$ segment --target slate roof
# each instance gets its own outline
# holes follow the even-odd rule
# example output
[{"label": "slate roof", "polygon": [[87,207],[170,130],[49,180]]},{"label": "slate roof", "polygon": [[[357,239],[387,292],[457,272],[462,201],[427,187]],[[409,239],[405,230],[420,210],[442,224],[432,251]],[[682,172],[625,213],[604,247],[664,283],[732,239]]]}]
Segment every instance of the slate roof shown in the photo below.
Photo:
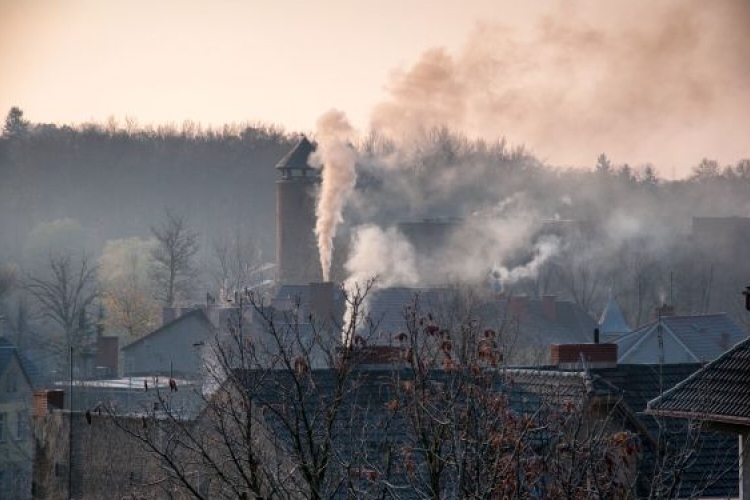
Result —
[{"label": "slate roof", "polygon": [[283,157],[279,161],[274,168],[281,169],[293,169],[297,170],[302,169],[309,169],[311,168],[308,163],[308,158],[316,149],[316,145],[312,143],[303,135],[295,146]]},{"label": "slate roof", "polygon": [[[573,343],[586,342],[591,340],[596,323],[591,317],[572,302],[563,300],[555,300],[556,316],[553,320],[545,316],[541,300],[528,298],[525,312],[521,318],[512,317],[507,299],[491,300],[477,305],[473,313],[480,326],[490,328],[503,329],[528,342],[547,346],[553,343]],[[455,292],[450,289],[437,287],[425,288],[392,287],[372,291],[367,304],[370,317],[378,325],[384,339],[403,330],[406,307],[414,304],[416,298],[419,311],[423,314],[431,313],[436,317],[438,322],[450,320],[451,301],[455,299]]]},{"label": "slate roof", "polygon": [[661,396],[649,402],[648,407],[651,413],[678,417],[697,418],[710,421],[750,426],[750,338],[741,342],[725,353]]},{"label": "slate roof", "polygon": [[[260,371],[240,376],[249,381],[248,386],[253,393],[256,408],[260,408],[277,447],[295,454],[295,441],[290,429],[308,422],[314,430],[312,434],[317,443],[330,441],[335,462],[327,473],[322,495],[328,498],[351,498],[350,492],[340,486],[346,483],[340,476],[342,469],[372,467],[381,470],[391,469],[388,482],[396,493],[393,498],[411,499],[426,498],[426,491],[417,491],[420,485],[406,478],[402,452],[415,437],[405,414],[391,409],[388,405],[398,398],[399,390],[396,386],[414,380],[411,370],[392,370],[357,368],[347,380],[341,403],[331,430],[326,429],[326,416],[330,410],[337,382],[335,369],[311,370],[309,379],[296,377],[301,383],[297,387],[290,373],[283,371]],[[505,385],[499,373],[496,380],[498,391],[510,393],[508,405],[522,413],[529,403],[528,395],[519,389]],[[451,373],[437,369],[426,376],[429,380],[437,384],[451,385]],[[307,433],[303,426],[298,434],[304,450],[310,445]],[[363,491],[367,486],[365,481],[359,483],[359,498],[369,498]],[[301,386],[302,398],[294,391]],[[446,491],[451,492],[451,485],[446,483]],[[414,458],[417,462],[419,453],[414,451]],[[384,460],[393,462],[388,468]]]},{"label": "slate roof", "polygon": [[165,333],[186,320],[190,318],[196,318],[200,321],[205,323],[208,333],[213,332],[214,328],[211,322],[206,315],[203,309],[197,308],[184,314],[164,325],[123,347],[122,350],[125,351],[148,340]]},{"label": "slate roof", "polygon": [[[745,332],[725,313],[682,316],[665,316],[661,318],[661,323],[665,340],[672,340],[677,343],[694,362],[700,363],[710,361],[717,358],[731,347],[746,338]],[[638,355],[635,351],[644,342],[657,337],[658,333],[659,320],[655,320],[628,334],[613,341],[619,345],[619,362],[627,363],[653,362],[654,353],[648,353],[647,360],[645,354]]]},{"label": "slate roof", "polygon": [[738,494],[738,443],[734,437],[705,429],[701,430],[697,440],[693,442],[691,430],[683,423],[675,421],[667,422],[644,413],[648,402],[661,393],[677,385],[701,368],[700,364],[649,365],[634,364],[605,368],[597,368],[586,370],[560,370],[552,366],[530,369],[507,369],[512,381],[518,388],[531,393],[553,396],[559,400],[597,396],[608,398],[610,403],[622,402],[614,408],[624,423],[628,422],[646,434],[647,444],[641,466],[642,493],[648,489],[656,458],[656,444],[665,441],[671,453],[690,452],[688,465],[678,475],[677,498],[708,497],[732,497]]},{"label": "slate roof", "polygon": [[620,335],[632,332],[632,330],[625,320],[619,306],[612,296],[610,299],[605,308],[599,320],[599,329],[601,334],[608,335]]}]

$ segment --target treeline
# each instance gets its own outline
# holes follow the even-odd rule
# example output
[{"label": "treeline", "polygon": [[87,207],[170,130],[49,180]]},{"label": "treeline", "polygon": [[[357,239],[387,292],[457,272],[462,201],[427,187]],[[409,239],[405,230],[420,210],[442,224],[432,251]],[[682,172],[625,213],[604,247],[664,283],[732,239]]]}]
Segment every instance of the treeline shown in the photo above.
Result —
[{"label": "treeline", "polygon": [[[552,293],[575,300],[594,315],[600,312],[612,289],[632,323],[642,322],[656,303],[674,299],[680,312],[736,311],[735,293],[750,276],[750,262],[727,258],[735,250],[699,252],[690,238],[693,217],[750,216],[750,159],[726,166],[709,159],[697,159],[689,178],[667,181],[653,165],[626,165],[603,154],[580,168],[557,168],[544,163],[522,147],[511,147],[503,141],[474,140],[441,128],[408,143],[370,135],[356,145],[359,153],[357,189],[344,214],[343,241],[358,224],[376,224],[385,228],[400,220],[440,216],[502,222],[493,237],[472,245],[489,247],[475,263],[483,274],[497,261],[506,266],[523,264],[530,242],[519,236],[525,234],[514,221],[588,221],[598,228],[560,251],[522,289],[529,293]],[[183,216],[200,236],[202,259],[209,259],[216,241],[241,233],[262,251],[261,261],[274,261],[274,183],[278,176],[273,166],[294,145],[297,135],[266,125],[246,124],[207,129],[189,121],[179,126],[140,126],[133,121],[67,126],[31,123],[17,107],[7,114],[0,143],[0,264],[16,263],[24,275],[35,270],[22,268],[34,229],[54,221],[65,221],[56,228],[80,225],[80,245],[98,260],[106,241],[151,236],[150,230],[167,208]],[[472,261],[463,250],[447,254],[452,260]],[[338,265],[342,270],[348,255],[340,252]],[[347,250],[345,240],[337,249]]]},{"label": "treeline", "polygon": [[242,224],[252,231],[270,260],[273,255],[273,233],[275,163],[293,144],[294,138],[283,130],[269,126],[248,124],[227,126],[220,129],[202,128],[194,123],[185,123],[181,126],[137,127],[133,122],[61,126],[26,122],[21,114],[11,111],[7,117],[0,145],[0,225],[3,235],[0,251],[5,258],[19,262],[27,236],[37,224],[68,218],[78,221],[90,234],[93,252],[100,251],[105,240],[149,235],[149,227],[167,207],[184,214],[209,241],[223,228]]}]

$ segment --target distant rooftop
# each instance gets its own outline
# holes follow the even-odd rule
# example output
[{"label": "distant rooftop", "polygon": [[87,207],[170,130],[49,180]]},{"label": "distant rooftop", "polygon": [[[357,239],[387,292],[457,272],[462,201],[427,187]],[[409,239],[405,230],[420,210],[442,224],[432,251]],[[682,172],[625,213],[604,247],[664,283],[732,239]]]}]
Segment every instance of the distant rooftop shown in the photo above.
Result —
[{"label": "distant rooftop", "polygon": [[303,135],[298,142],[276,165],[276,169],[286,169],[303,170],[311,168],[308,163],[308,158],[316,149],[316,145],[312,143]]}]

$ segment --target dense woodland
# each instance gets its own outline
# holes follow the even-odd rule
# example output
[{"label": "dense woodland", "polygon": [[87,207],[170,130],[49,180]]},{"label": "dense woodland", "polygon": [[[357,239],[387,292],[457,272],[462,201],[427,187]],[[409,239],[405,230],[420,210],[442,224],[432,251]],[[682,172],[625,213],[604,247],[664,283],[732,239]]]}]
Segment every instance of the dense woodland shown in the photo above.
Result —
[{"label": "dense woodland", "polygon": [[[552,257],[522,276],[516,285],[518,291],[534,294],[553,293],[573,300],[594,315],[599,315],[612,290],[633,326],[649,319],[654,306],[671,300],[682,313],[728,311],[742,321],[739,292],[750,277],[750,264],[733,253],[736,248],[700,250],[690,236],[693,216],[750,216],[750,160],[744,159],[730,166],[697,157],[690,178],[666,181],[655,166],[621,164],[603,154],[577,169],[549,166],[522,147],[510,147],[503,141],[474,140],[441,128],[408,143],[370,135],[355,145],[359,154],[357,187],[345,210],[343,235],[365,222],[386,228],[397,220],[420,218],[449,217],[486,221],[490,236],[477,236],[476,246],[502,266],[523,266],[534,259],[532,231],[544,220],[581,220],[593,223],[594,231],[561,243]],[[216,275],[232,279],[227,242],[251,245],[253,265],[274,260],[274,165],[296,142],[297,134],[258,124],[228,125],[218,130],[190,122],[179,125],[141,126],[133,121],[63,125],[35,123],[15,107],[7,114],[0,142],[0,256],[5,286],[6,329],[17,330],[36,316],[21,317],[20,310],[41,312],[22,298],[31,278],[49,269],[53,254],[86,255],[91,268],[109,262],[101,257],[124,240],[136,245],[153,240],[154,229],[167,214],[178,214],[197,238],[196,251],[191,257],[192,300],[216,288]],[[494,263],[488,259],[465,275],[480,278]],[[153,276],[142,262],[137,266],[145,281]],[[158,292],[147,291],[152,312]],[[138,331],[124,328],[135,336],[156,320],[152,318]],[[95,315],[95,306],[83,314]]]}]

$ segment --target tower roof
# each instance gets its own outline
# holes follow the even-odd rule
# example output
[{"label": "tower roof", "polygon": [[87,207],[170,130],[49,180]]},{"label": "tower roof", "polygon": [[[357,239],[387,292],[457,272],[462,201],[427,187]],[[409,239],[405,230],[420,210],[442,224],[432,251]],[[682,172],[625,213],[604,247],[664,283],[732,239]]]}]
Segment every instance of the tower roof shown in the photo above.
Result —
[{"label": "tower roof", "polygon": [[308,169],[312,168],[308,164],[308,158],[316,149],[316,145],[312,143],[303,135],[295,146],[277,163],[275,168],[280,169]]},{"label": "tower roof", "polygon": [[599,322],[599,329],[602,334],[623,334],[630,333],[632,330],[625,320],[619,306],[612,295],[601,316]]}]

